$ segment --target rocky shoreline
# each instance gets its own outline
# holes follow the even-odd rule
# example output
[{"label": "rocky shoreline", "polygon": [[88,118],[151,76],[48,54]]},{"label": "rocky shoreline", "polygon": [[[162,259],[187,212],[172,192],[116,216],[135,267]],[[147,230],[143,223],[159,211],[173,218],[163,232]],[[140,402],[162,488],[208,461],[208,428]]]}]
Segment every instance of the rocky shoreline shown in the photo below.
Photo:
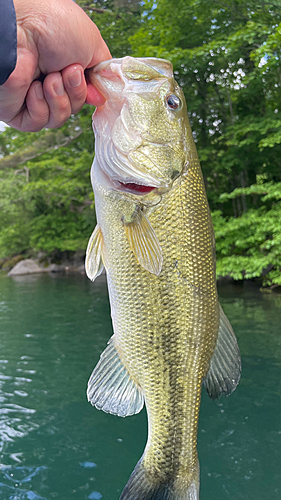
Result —
[{"label": "rocky shoreline", "polygon": [[[4,261],[0,259],[0,271],[7,272],[8,277],[12,277],[51,273],[51,274],[68,273],[78,273],[85,276],[85,252],[74,252],[69,258],[65,258],[54,263],[50,257],[46,258],[46,255],[39,254],[33,258],[29,258],[23,255],[18,255]],[[248,286],[259,289],[262,292],[266,292],[268,293],[272,291],[272,287],[262,288],[260,280],[244,280],[236,281],[230,276],[218,276],[217,281],[218,285],[228,285],[226,284],[241,286]],[[105,277],[105,271],[104,269],[100,277],[101,279]]]},{"label": "rocky shoreline", "polygon": [[56,264],[52,263],[45,267],[41,266],[36,260],[32,259],[23,259],[16,264],[8,273],[8,276],[15,276],[31,274],[48,273],[54,273],[72,271],[78,272],[81,274],[85,274],[84,262],[77,267],[69,264],[70,263],[60,264]]},{"label": "rocky shoreline", "polygon": [[2,271],[6,271],[9,276],[17,276],[34,274],[49,273],[77,272],[81,274],[85,274],[85,269],[84,262],[85,256],[84,252],[76,252],[67,259],[58,260],[55,262],[45,256],[40,254],[35,257],[29,257],[22,255],[18,255],[11,258],[11,259],[0,262],[0,267]]}]

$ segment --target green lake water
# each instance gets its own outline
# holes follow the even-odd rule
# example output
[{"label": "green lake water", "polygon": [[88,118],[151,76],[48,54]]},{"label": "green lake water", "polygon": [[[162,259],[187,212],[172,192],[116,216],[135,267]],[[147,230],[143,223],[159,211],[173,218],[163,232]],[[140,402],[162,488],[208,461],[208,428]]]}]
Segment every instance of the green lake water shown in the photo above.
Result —
[{"label": "green lake water", "polygon": [[[87,403],[85,393],[88,378],[112,332],[106,284],[103,279],[93,284],[83,276],[69,275],[39,276],[12,278],[2,275],[0,279],[0,500],[87,500],[117,500],[146,443],[147,423],[144,409],[139,415],[123,419],[100,412]],[[220,288],[221,303],[236,332],[242,354],[243,370],[241,382],[233,396],[212,402],[203,389],[198,439],[198,446],[201,471],[201,500],[281,500],[281,295],[261,293],[250,286],[228,286]]]}]

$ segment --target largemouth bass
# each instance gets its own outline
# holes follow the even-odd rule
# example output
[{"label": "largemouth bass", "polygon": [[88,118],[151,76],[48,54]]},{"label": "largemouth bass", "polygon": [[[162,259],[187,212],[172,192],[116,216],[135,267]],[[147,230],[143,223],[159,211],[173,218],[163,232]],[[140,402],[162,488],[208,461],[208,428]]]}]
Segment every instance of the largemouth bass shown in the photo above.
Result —
[{"label": "largemouth bass", "polygon": [[202,381],[212,399],[231,393],[239,381],[241,368],[238,345],[231,326],[219,304],[216,285],[214,233],[200,166],[188,119],[184,95],[173,77],[172,65],[168,61],[152,58],[137,59],[126,57],[101,63],[90,72],[91,81],[106,98],[105,104],[97,109],[93,117],[96,142],[96,152],[91,174],[95,198],[97,225],[89,241],[86,258],[86,273],[92,281],[106,268],[114,334],[91,375],[88,386],[88,400],[97,408],[122,417],[138,413],[145,403],[148,416],[148,441],[144,452],[121,495],[120,500],[199,500],[199,466],[197,452],[197,433]]}]

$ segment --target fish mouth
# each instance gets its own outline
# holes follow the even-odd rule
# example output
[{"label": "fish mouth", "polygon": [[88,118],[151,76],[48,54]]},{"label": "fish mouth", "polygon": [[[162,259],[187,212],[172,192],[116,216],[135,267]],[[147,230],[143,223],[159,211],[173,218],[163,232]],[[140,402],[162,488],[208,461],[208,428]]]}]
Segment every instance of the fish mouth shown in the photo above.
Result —
[{"label": "fish mouth", "polygon": [[87,77],[90,82],[94,85],[103,96],[106,100],[109,99],[113,91],[121,94],[124,89],[125,85],[120,72],[118,70],[121,65],[121,60],[115,59],[112,66],[112,60],[104,61],[100,63],[92,68],[87,70]]},{"label": "fish mouth", "polygon": [[130,183],[125,183],[118,181],[118,183],[123,191],[138,195],[143,195],[148,194],[154,190],[156,189],[156,187],[138,184],[129,182]]},{"label": "fish mouth", "polygon": [[[107,187],[115,191],[121,192],[125,194],[130,194],[140,196],[144,196],[149,194],[153,192],[158,193],[159,191],[159,186],[155,186],[142,183],[140,183],[144,181],[137,182],[134,178],[134,180],[121,180],[121,178],[112,178],[102,166],[97,161],[101,173]],[[160,193],[164,189],[160,187]]]}]

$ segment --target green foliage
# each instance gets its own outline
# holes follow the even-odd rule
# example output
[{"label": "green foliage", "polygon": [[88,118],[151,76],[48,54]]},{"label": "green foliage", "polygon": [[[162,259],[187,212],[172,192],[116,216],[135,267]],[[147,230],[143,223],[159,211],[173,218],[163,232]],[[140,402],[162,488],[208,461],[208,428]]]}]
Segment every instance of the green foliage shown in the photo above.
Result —
[{"label": "green foliage", "polygon": [[[31,254],[41,251],[58,256],[60,252],[69,252],[86,249],[87,243],[96,223],[93,194],[90,179],[90,170],[94,153],[94,136],[91,124],[91,116],[94,110],[91,106],[84,106],[82,112],[69,120],[60,130],[45,130],[35,133],[24,133],[8,128],[0,134],[0,208],[2,217],[0,219],[0,259],[14,254],[25,253]],[[135,32],[140,19],[140,8],[138,2],[121,0],[92,2],[77,1],[98,25],[111,50],[117,58],[131,53],[128,37]]]},{"label": "green foliage", "polygon": [[86,12],[97,25],[110,50],[113,57],[123,57],[127,55],[132,55],[132,50],[128,39],[137,31],[141,21],[141,9],[140,2],[136,0],[97,0],[94,2],[88,2],[81,0],[77,2]]},{"label": "green foliage", "polygon": [[191,123],[200,158],[210,204],[213,214],[217,243],[217,264],[218,276],[230,275],[237,279],[261,278],[265,285],[281,284],[281,273],[279,247],[281,229],[279,200],[281,175],[280,161],[281,153],[280,111],[281,107],[280,65],[281,47],[281,0],[267,2],[256,0],[236,0],[212,2],[208,0],[160,0],[156,2],[145,0],[141,27],[130,40],[136,56],[166,57],[174,63],[175,74],[185,93]]},{"label": "green foliage", "polygon": [[[2,216],[0,222],[0,257],[6,257],[12,254],[28,251],[35,252],[39,250],[50,253],[59,251],[85,249],[89,237],[95,225],[95,218],[93,198],[89,175],[89,170],[92,162],[94,141],[91,128],[90,107],[88,106],[81,113],[79,119],[72,119],[59,131],[43,131],[36,134],[24,134],[9,128],[1,134],[1,148],[3,157],[0,161],[0,205]],[[14,161],[21,166],[14,171],[6,166],[13,166]],[[9,154],[4,154],[5,148],[9,145]],[[27,155],[33,159],[25,161]]]},{"label": "green foliage", "polygon": [[1,212],[0,225],[0,258],[9,256],[23,251],[29,249],[29,241],[27,228],[30,222],[30,213],[32,213],[32,202],[28,202],[23,199],[22,192],[26,182],[24,175],[15,175],[14,172],[6,171],[1,174],[0,181],[0,208]]},{"label": "green foliage", "polygon": [[[281,126],[281,71],[280,67],[281,47],[281,0],[221,0],[214,2],[207,0],[160,0],[156,3],[151,0],[97,0],[93,2],[77,1],[98,26],[114,57],[129,55],[167,58],[173,63],[176,77],[185,92],[190,119],[201,162],[216,232],[218,276],[230,275],[237,279],[261,279],[266,286],[281,285],[281,258],[279,250],[281,235]],[[95,224],[92,191],[89,180],[89,172],[94,150],[94,138],[91,128],[92,107],[87,106],[58,131],[42,131],[35,134],[25,134],[8,129],[0,135],[0,205],[2,216],[0,223],[0,257],[22,252],[43,250],[49,252],[83,250]]]},{"label": "green foliage", "polygon": [[[272,36],[278,32],[276,25],[281,18],[280,2],[268,4],[264,2],[248,1],[211,2],[207,0],[160,0],[156,5],[150,1],[146,1],[142,29],[131,38],[135,55],[165,57],[172,61],[179,81],[185,92],[192,126],[207,183],[210,187],[210,200],[213,207],[218,208],[216,191],[222,192],[236,187],[239,182],[244,186],[255,182],[255,175],[268,166],[280,176],[278,157],[280,157],[280,130],[277,112],[280,107],[280,70],[278,65],[269,68],[269,60],[265,50]],[[275,62],[280,58],[280,47],[276,45]],[[274,145],[275,151],[269,151]],[[233,211],[230,204],[229,212]]]},{"label": "green foliage", "polygon": [[217,260],[217,274],[221,276],[230,275],[237,280],[263,277],[263,286],[281,285],[281,201],[281,183],[270,182],[250,186],[246,188],[238,188],[229,194],[225,193],[220,197],[222,201],[241,196],[253,197],[259,195],[259,208],[251,208],[245,213],[239,217],[224,218],[221,211],[214,211],[212,215],[216,234]]}]

